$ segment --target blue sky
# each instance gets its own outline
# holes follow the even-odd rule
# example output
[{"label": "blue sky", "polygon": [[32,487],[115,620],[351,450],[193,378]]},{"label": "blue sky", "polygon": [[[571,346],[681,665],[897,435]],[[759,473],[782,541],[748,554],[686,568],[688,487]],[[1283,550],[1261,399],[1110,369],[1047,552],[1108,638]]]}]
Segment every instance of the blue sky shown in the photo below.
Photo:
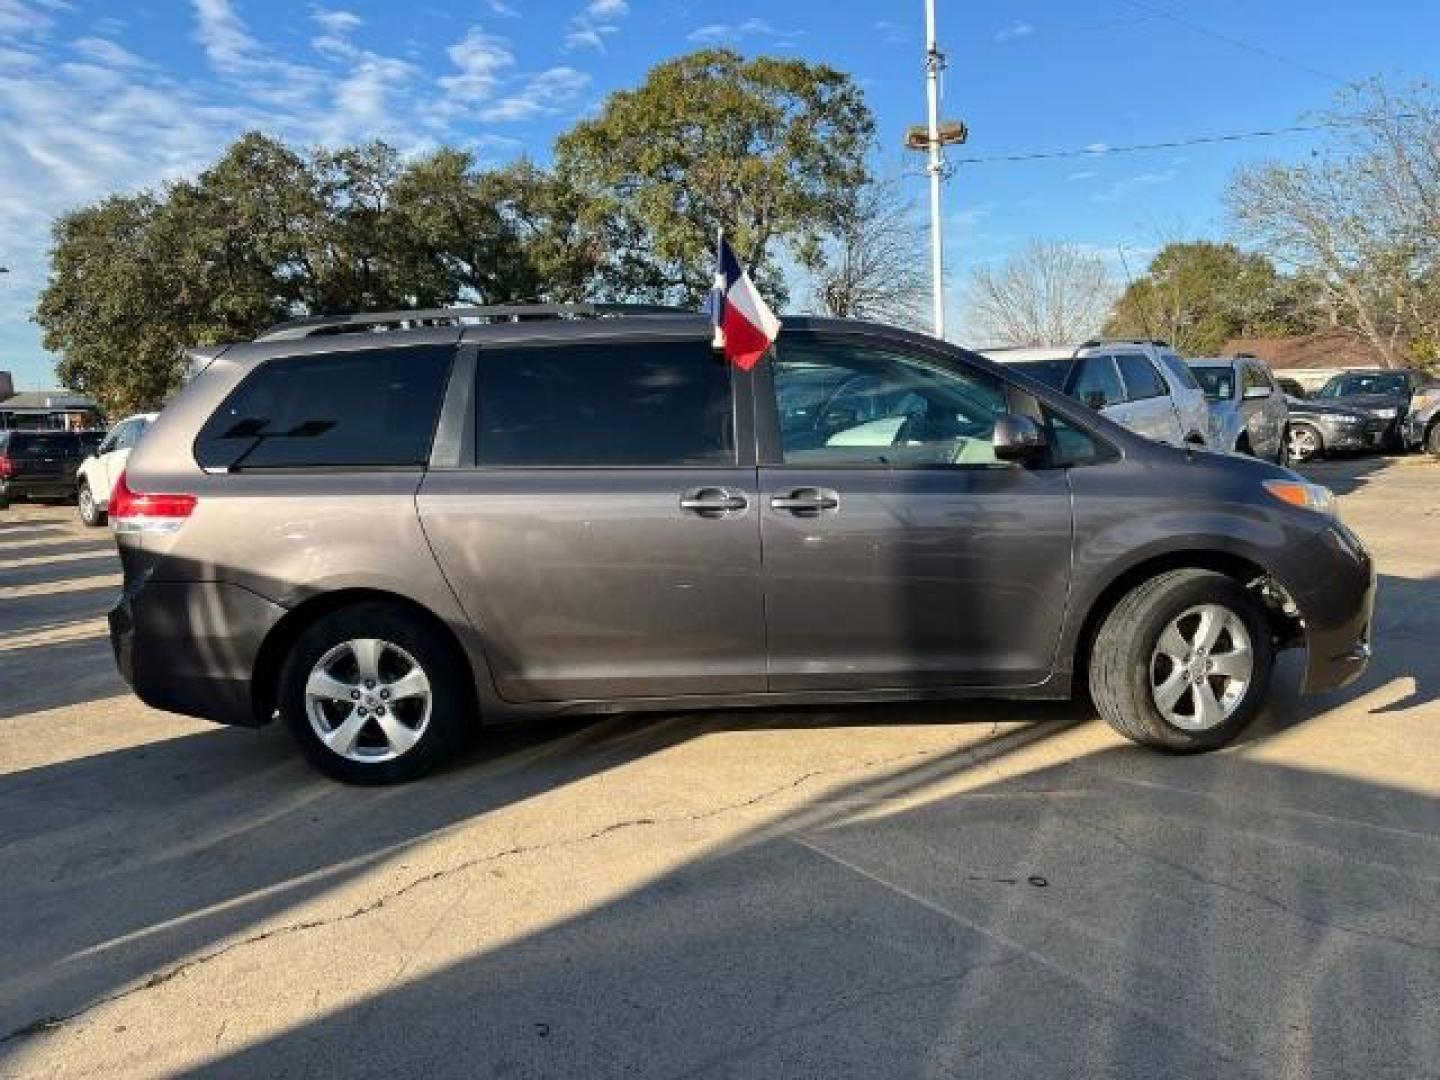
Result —
[{"label": "blue sky", "polygon": [[[444,143],[467,144],[495,163],[525,152],[544,159],[553,136],[662,59],[711,43],[827,61],[859,79],[879,120],[881,144],[873,164],[923,194],[917,159],[898,148],[904,127],[923,118],[921,0],[692,3],[680,0],[332,0],[0,0],[0,266],[0,363],[26,388],[53,382],[50,365],[28,316],[45,274],[49,222],[55,214],[113,191],[133,190],[198,170],[240,131],[253,126],[300,143],[356,141],[378,135],[410,151]],[[1123,145],[1291,125],[1327,105],[1343,82],[1379,74],[1404,82],[1436,75],[1440,4],[1411,0],[1094,0],[939,0],[941,43],[949,55],[945,112],[966,119],[973,137],[958,157]],[[1236,164],[1264,156],[1298,157],[1313,148],[1316,135],[1037,162],[962,165],[945,189],[955,337],[966,339],[963,287],[968,270],[1037,237],[1093,246],[1120,267],[1122,250],[1133,270],[1166,238],[1223,233],[1222,191]]]}]

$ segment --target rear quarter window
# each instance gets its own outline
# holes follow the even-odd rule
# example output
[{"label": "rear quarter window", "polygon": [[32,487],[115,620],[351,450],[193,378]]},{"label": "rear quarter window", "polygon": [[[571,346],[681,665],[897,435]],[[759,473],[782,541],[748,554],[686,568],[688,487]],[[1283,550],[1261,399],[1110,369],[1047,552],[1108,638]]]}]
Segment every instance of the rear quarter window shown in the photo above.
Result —
[{"label": "rear quarter window", "polygon": [[202,428],[195,445],[196,460],[205,468],[275,468],[420,466],[426,463],[455,346],[424,345],[297,356],[266,361],[247,377]]}]

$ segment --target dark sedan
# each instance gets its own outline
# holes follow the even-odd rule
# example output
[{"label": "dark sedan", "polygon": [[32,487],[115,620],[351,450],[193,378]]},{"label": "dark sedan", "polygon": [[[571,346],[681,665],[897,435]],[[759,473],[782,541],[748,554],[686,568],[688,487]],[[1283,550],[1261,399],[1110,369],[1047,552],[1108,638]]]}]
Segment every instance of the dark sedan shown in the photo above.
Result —
[{"label": "dark sedan", "polygon": [[1291,465],[1315,460],[1329,453],[1379,452],[1384,450],[1394,423],[1363,408],[1327,403],[1316,398],[1304,399],[1288,396],[1289,415],[1286,440],[1287,457]]},{"label": "dark sedan", "polygon": [[1384,422],[1384,448],[1399,449],[1403,446],[1402,427],[1408,412],[1412,395],[1426,380],[1420,373],[1406,369],[1356,369],[1332,376],[1317,393],[1314,400],[1324,404],[1342,406],[1361,410]]}]

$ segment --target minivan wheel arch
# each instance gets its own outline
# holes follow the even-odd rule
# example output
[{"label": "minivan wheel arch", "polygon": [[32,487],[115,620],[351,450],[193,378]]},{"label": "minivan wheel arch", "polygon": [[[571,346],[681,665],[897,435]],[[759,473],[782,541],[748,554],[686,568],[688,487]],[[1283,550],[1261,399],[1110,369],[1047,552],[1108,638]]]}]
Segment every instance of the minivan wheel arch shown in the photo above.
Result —
[{"label": "minivan wheel arch", "polygon": [[474,698],[475,671],[466,651],[450,625],[421,604],[397,594],[371,588],[348,588],[325,593],[307,600],[293,608],[273,626],[262,644],[253,667],[251,685],[252,706],[257,724],[268,724],[275,716],[278,704],[280,674],[292,646],[301,633],[321,617],[343,608],[363,603],[384,603],[432,625],[449,644],[468,677],[466,685],[472,688],[472,709],[478,718],[480,705]]},{"label": "minivan wheel arch", "polygon": [[[1163,573],[1183,569],[1209,570],[1225,574],[1246,586],[1271,576],[1262,566],[1242,556],[1214,550],[1183,550],[1157,555],[1123,571],[1107,584],[1090,605],[1072,648],[1073,674],[1083,685],[1084,673],[1088,671],[1091,650],[1099,628],[1116,605],[1138,585]],[[1277,639],[1283,641],[1294,639],[1299,629],[1278,612],[1268,609]]]}]

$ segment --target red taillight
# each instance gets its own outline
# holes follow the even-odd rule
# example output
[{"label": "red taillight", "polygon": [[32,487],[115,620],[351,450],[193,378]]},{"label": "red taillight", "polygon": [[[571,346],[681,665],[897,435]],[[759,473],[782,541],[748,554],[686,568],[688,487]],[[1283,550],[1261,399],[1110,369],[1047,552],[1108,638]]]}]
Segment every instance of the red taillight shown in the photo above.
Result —
[{"label": "red taillight", "polygon": [[0,455],[0,478],[8,479],[14,475],[14,464],[8,455]]},{"label": "red taillight", "polygon": [[177,531],[194,510],[198,500],[194,494],[162,493],[142,493],[131,490],[123,470],[111,494],[108,506],[108,515],[112,526],[116,532],[128,533]]}]

